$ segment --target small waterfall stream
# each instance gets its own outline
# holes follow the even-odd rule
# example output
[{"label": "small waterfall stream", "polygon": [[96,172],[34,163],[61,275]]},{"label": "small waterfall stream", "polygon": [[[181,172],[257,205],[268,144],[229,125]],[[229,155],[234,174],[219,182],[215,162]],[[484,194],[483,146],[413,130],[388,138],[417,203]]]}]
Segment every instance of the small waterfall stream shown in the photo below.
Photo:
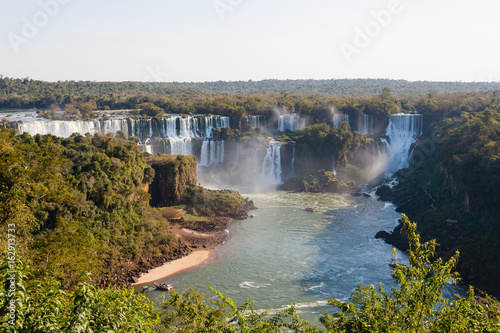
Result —
[{"label": "small waterfall stream", "polygon": [[299,114],[295,113],[294,114],[284,115],[279,116],[278,123],[278,131],[282,132],[287,130],[291,131],[295,131],[299,129],[299,121],[300,117]]},{"label": "small waterfall stream", "polygon": [[387,171],[394,172],[409,166],[410,148],[411,146],[422,133],[423,125],[423,116],[416,114],[397,114],[390,117],[389,124],[384,135],[388,138],[388,141],[382,138],[382,142],[386,143],[388,155]]},{"label": "small waterfall stream", "polygon": [[263,179],[266,185],[277,185],[282,184],[282,178],[281,155],[281,143],[277,142],[271,142],[270,146],[267,148],[267,152],[262,165],[262,173]]},{"label": "small waterfall stream", "polygon": [[373,115],[361,114],[359,115],[358,116],[358,133],[362,135],[373,135]]},{"label": "small waterfall stream", "polygon": [[334,115],[333,113],[333,127],[337,127],[337,128],[341,126],[341,123],[345,121],[345,122],[349,123],[349,115],[345,114],[339,114],[335,113]]},{"label": "small waterfall stream", "polygon": [[296,177],[295,176],[295,166],[296,150],[296,146],[295,142],[292,142],[292,157],[290,165],[290,178]]}]

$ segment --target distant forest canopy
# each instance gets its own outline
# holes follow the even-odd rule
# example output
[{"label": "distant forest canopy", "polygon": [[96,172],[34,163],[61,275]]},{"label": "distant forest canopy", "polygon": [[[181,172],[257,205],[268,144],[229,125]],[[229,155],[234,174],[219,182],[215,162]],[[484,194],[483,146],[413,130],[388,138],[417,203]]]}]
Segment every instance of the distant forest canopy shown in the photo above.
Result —
[{"label": "distant forest canopy", "polygon": [[[41,115],[53,119],[91,119],[97,116],[96,110],[129,110],[140,109],[144,116],[156,116],[164,112],[183,114],[217,114],[232,117],[231,127],[236,128],[241,127],[241,120],[247,115],[272,115],[278,113],[299,113],[313,121],[330,122],[333,111],[355,116],[362,113],[374,115],[383,123],[390,115],[404,111],[432,115],[434,120],[446,118],[460,117],[463,112],[482,112],[488,108],[498,109],[500,97],[500,83],[420,82],[414,82],[390,80],[290,80],[284,81],[274,80],[255,82],[172,83],[108,82],[79,82],[69,81],[52,83],[27,79],[13,79],[0,77],[0,108],[28,108],[49,109]],[[66,110],[63,115],[58,110]],[[481,89],[485,91],[471,91]]]},{"label": "distant forest canopy", "polygon": [[317,80],[313,79],[299,80],[279,80],[271,79],[259,81],[223,81],[201,82],[107,82],[85,81],[69,81],[47,82],[27,78],[17,79],[0,76],[0,89],[2,94],[23,94],[29,92],[34,93],[41,91],[79,93],[94,93],[98,91],[102,93],[119,93],[168,94],[168,95],[187,92],[191,93],[212,94],[216,93],[239,94],[267,94],[271,93],[328,94],[340,95],[345,94],[378,94],[385,86],[398,94],[419,94],[434,90],[440,93],[447,93],[465,91],[475,91],[496,90],[500,89],[500,82],[455,82],[415,81],[384,79],[337,79]]}]

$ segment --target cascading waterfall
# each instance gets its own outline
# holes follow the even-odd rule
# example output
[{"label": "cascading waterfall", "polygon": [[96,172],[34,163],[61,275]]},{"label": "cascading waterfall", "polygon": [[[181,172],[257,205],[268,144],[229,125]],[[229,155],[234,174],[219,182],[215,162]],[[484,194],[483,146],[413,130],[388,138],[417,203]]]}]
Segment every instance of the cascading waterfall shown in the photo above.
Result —
[{"label": "cascading waterfall", "polygon": [[39,134],[43,135],[50,134],[65,138],[70,137],[74,133],[79,133],[83,135],[87,133],[96,134],[94,133],[99,133],[100,126],[99,125],[99,121],[34,121],[36,122],[24,123],[17,125],[17,129],[20,134],[27,133],[34,136],[34,135]]},{"label": "cascading waterfall", "polygon": [[239,166],[239,159],[240,149],[240,145],[239,140],[236,144],[236,166]]},{"label": "cascading waterfall", "polygon": [[358,133],[362,135],[373,135],[373,115],[361,114],[359,115],[358,116]]},{"label": "cascading waterfall", "polygon": [[337,175],[336,168],[335,151],[333,147],[332,148],[332,172],[335,177]]},{"label": "cascading waterfall", "polygon": [[262,169],[263,179],[266,185],[278,185],[282,184],[281,151],[281,143],[277,142],[271,142],[270,146],[267,148],[267,152],[263,162]]},{"label": "cascading waterfall", "polygon": [[[159,152],[176,155],[193,155],[192,138],[212,138],[214,129],[219,129],[230,126],[230,117],[218,116],[210,116],[198,117],[174,115],[169,115],[160,119],[156,118],[146,119],[119,118],[106,120],[100,119],[85,121],[38,121],[19,124],[17,128],[20,134],[27,133],[31,135],[42,134],[50,134],[65,138],[70,136],[74,133],[84,134],[109,133],[115,133],[123,131],[128,138],[137,136],[147,151],[151,153]],[[223,161],[223,143],[217,142],[215,150],[214,164]],[[163,138],[163,142],[152,145],[146,143],[146,141],[153,138]]]},{"label": "cascading waterfall", "polygon": [[160,130],[161,136],[166,138],[171,137],[176,137],[178,136],[177,129],[177,117],[168,117],[166,118],[162,118],[160,122]]},{"label": "cascading waterfall", "polygon": [[299,129],[299,118],[300,118],[299,114],[295,113],[294,114],[284,115],[279,116],[278,123],[278,130],[282,132],[287,130],[291,131],[295,131]]},{"label": "cascading waterfall", "polygon": [[174,155],[193,155],[192,144],[192,142],[191,138],[187,137],[183,138],[181,137],[177,137],[179,138],[171,138],[166,141],[166,148],[167,148],[164,153]]},{"label": "cascading waterfall", "polygon": [[224,162],[224,141],[216,141],[208,139],[204,139],[202,143],[201,150],[199,165],[208,167],[214,164],[220,163]]},{"label": "cascading waterfall", "polygon": [[247,123],[251,123],[254,128],[265,128],[267,127],[266,120],[263,116],[248,116],[244,118],[244,122]]},{"label": "cascading waterfall", "polygon": [[372,154],[374,161],[373,159],[373,164],[379,164],[382,159],[384,158],[381,151],[379,142],[376,140],[374,140],[372,144],[373,156]]},{"label": "cascading waterfall", "polygon": [[388,158],[387,170],[393,172],[409,167],[410,147],[422,133],[423,125],[423,116],[414,114],[395,114],[389,120],[389,124],[385,133],[389,140],[382,139],[382,142],[386,143]]},{"label": "cascading waterfall", "polygon": [[295,177],[295,164],[296,150],[296,146],[295,142],[292,142],[292,157],[290,165],[290,178]]},{"label": "cascading waterfall", "polygon": [[98,119],[86,121],[82,120],[74,121],[38,121],[18,124],[17,128],[20,134],[27,133],[31,135],[42,134],[50,134],[61,137],[68,137],[75,133],[83,135],[87,133],[116,133],[122,130],[129,137],[137,136],[140,140],[144,140],[155,137],[172,138],[181,137],[188,137],[192,138],[199,137],[211,138],[213,135],[213,130],[228,127],[230,123],[229,117],[217,116],[196,117],[188,116],[184,117],[177,115],[170,115],[160,119],[155,118],[147,119],[143,119],[119,118],[106,120],[102,119]]},{"label": "cascading waterfall", "polygon": [[341,123],[345,121],[345,122],[349,123],[349,115],[345,114],[340,114],[334,113],[333,116],[333,127],[337,127],[337,128],[341,126]]}]

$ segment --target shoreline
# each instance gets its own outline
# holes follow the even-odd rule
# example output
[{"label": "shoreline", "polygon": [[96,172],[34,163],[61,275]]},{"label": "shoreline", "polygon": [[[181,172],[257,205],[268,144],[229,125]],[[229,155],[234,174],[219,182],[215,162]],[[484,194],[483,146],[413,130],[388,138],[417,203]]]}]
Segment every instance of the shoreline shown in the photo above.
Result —
[{"label": "shoreline", "polygon": [[212,250],[197,250],[184,257],[168,262],[158,267],[152,269],[145,273],[142,273],[141,275],[135,283],[131,284],[132,287],[138,287],[149,284],[182,272],[187,270],[201,265],[208,261],[211,256]]}]

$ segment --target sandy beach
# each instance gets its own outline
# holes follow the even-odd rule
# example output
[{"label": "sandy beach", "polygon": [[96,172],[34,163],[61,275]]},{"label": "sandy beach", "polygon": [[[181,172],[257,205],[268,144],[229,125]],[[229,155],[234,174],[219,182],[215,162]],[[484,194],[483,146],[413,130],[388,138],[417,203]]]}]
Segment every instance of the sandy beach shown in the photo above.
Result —
[{"label": "sandy beach", "polygon": [[198,250],[200,251],[195,251],[188,255],[184,257],[167,263],[159,267],[153,269],[148,272],[141,275],[136,283],[132,284],[132,286],[137,286],[151,283],[183,271],[188,269],[199,265],[205,262],[209,258],[210,250]]}]

